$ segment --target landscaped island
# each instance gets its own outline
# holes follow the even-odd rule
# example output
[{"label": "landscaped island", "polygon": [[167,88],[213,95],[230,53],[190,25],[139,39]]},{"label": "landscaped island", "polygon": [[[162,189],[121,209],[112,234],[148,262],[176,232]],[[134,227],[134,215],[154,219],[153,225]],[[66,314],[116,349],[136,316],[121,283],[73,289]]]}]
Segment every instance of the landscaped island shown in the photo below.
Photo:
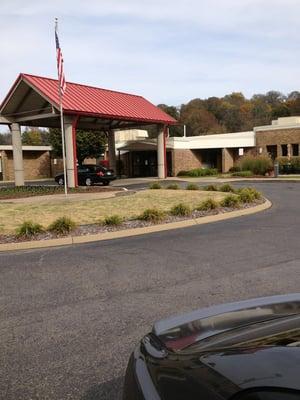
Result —
[{"label": "landscaped island", "polygon": [[178,221],[184,219],[188,219],[228,212],[241,208],[250,207],[264,201],[260,193],[252,188],[234,189],[229,183],[219,186],[211,185],[201,188],[193,183],[187,184],[186,189],[182,189],[175,183],[171,184],[165,188],[161,188],[160,183],[153,183],[148,189],[136,192],[126,192],[118,193],[112,197],[93,200],[71,200],[65,199],[40,201],[35,203],[28,202],[0,202],[0,242],[4,242],[44,239],[49,239],[66,235],[82,235],[147,226],[154,224]]}]

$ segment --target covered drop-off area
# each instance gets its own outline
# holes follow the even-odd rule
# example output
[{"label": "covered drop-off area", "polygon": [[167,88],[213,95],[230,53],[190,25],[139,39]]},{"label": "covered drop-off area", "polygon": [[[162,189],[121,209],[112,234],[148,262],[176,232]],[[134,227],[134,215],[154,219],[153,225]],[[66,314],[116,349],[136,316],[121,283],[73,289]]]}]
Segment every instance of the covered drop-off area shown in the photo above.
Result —
[{"label": "covered drop-off area", "polygon": [[[77,176],[76,129],[85,130],[95,130],[107,134],[110,168],[116,170],[115,130],[125,130],[156,125],[157,131],[156,151],[157,155],[157,172],[158,178],[165,178],[167,173],[166,136],[168,126],[176,124],[176,120],[168,115],[141,96],[135,95],[68,82],[63,102],[66,160],[67,180],[69,188],[78,186]],[[60,106],[57,80],[28,74],[20,74],[2,103],[0,107],[0,124],[8,125],[12,135],[14,177],[16,186],[24,186],[24,173],[22,147],[21,126],[53,128],[60,128]]]}]

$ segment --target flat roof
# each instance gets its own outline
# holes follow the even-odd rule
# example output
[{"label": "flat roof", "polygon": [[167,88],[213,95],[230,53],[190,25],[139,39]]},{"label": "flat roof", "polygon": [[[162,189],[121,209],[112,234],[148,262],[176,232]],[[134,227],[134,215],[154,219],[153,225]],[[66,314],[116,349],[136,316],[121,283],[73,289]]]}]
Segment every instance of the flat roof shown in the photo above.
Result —
[{"label": "flat roof", "polygon": [[[52,149],[52,147],[50,146],[39,146],[27,145],[23,145],[22,147],[22,151],[51,151]],[[11,151],[13,150],[13,146],[11,145],[0,145],[0,152],[1,150],[5,151],[6,150]]]}]

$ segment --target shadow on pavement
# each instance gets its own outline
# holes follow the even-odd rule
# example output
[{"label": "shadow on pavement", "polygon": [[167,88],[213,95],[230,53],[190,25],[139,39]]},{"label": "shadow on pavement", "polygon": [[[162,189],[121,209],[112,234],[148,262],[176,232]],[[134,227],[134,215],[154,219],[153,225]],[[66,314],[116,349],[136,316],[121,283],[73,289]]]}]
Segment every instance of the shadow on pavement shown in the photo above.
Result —
[{"label": "shadow on pavement", "polygon": [[98,385],[92,386],[81,398],[81,400],[122,400],[122,390],[123,386],[124,376],[122,376],[103,383]]}]

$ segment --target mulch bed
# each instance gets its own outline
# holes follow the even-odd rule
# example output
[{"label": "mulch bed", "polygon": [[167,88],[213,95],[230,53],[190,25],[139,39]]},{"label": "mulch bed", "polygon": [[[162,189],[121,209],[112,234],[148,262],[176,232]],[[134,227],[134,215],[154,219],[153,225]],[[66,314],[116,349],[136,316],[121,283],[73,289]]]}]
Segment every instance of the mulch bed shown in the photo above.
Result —
[{"label": "mulch bed", "polygon": [[[14,199],[21,198],[25,198],[39,196],[49,195],[64,194],[64,188],[60,186],[25,186],[20,188],[12,187],[6,187],[0,188],[0,200]],[[76,188],[68,189],[68,193],[73,194],[91,193],[106,192],[120,191],[122,189],[117,187],[103,186],[91,186],[87,187],[80,187]]]},{"label": "mulch bed", "polygon": [[[0,235],[0,243],[13,243],[34,240],[32,241],[55,239],[63,237],[90,235],[108,232],[112,232],[136,228],[146,227],[156,225],[155,223],[133,219],[131,220],[127,220],[117,226],[109,226],[98,224],[93,224],[81,225],[79,226],[69,234],[63,235],[57,235],[49,231],[36,235],[33,237],[18,237],[14,235]],[[160,224],[170,223],[180,221],[212,215],[222,214],[237,210],[250,208],[265,202],[265,198],[251,203],[244,203],[238,208],[223,207],[215,210],[205,211],[193,211],[191,215],[183,217],[184,216],[174,216],[168,215]]]}]

